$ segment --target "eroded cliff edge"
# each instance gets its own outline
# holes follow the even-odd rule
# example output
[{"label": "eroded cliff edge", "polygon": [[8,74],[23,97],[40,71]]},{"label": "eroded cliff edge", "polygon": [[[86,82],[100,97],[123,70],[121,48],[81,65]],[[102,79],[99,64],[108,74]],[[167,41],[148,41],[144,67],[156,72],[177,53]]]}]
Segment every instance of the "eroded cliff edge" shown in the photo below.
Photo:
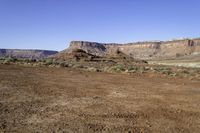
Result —
[{"label": "eroded cliff edge", "polygon": [[126,44],[108,43],[86,42],[88,41],[72,41],[67,49],[61,52],[63,54],[72,52],[75,49],[81,49],[90,54],[98,56],[103,56],[110,55],[114,53],[118,50],[124,53],[125,54],[130,56],[134,58],[149,60],[152,59],[169,59],[187,57],[200,57],[200,38],[196,38],[198,39],[187,39],[168,41],[142,42],[128,43]]}]

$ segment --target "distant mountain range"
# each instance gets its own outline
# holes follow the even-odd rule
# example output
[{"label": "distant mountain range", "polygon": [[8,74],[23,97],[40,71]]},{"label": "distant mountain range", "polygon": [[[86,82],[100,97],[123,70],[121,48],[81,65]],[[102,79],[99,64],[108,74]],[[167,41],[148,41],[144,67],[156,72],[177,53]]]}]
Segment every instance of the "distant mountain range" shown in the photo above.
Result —
[{"label": "distant mountain range", "polygon": [[33,50],[17,49],[0,49],[0,57],[8,57],[23,58],[36,59],[40,59],[49,57],[54,55],[58,53],[58,51],[44,50]]}]

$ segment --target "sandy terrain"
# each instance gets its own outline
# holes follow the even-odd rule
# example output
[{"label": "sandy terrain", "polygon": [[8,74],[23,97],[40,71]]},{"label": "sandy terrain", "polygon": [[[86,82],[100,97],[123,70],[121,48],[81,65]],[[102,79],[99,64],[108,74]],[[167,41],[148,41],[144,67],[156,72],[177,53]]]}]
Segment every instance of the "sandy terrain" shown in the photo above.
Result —
[{"label": "sandy terrain", "polygon": [[199,133],[200,129],[200,82],[195,80],[181,79],[174,77],[166,77],[153,74],[133,75],[92,72],[74,71],[70,69],[60,68],[48,68],[26,67],[10,65],[0,65],[0,132],[25,132],[29,133],[34,132],[42,133],[47,132],[64,133],[78,132],[82,133],[99,132],[108,133],[106,132],[123,133],[146,133],[150,132],[157,133]]}]

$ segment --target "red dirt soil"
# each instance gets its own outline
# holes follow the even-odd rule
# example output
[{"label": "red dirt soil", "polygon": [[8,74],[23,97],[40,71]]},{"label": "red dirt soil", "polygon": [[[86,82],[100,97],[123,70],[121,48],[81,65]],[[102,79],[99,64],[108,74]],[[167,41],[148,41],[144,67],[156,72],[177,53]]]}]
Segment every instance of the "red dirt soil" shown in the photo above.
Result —
[{"label": "red dirt soil", "polygon": [[76,71],[71,69],[57,68],[48,68],[26,67],[11,65],[0,65],[0,132],[37,132],[41,133],[46,132],[52,132],[65,133],[78,132],[82,133],[101,132],[108,133],[106,132],[122,133],[120,132],[135,133],[143,132],[147,133],[151,132],[158,133],[172,133],[176,132],[187,133],[199,133],[200,129],[200,82],[194,80],[182,79],[171,77],[164,77],[157,75],[130,75],[92,72]]}]

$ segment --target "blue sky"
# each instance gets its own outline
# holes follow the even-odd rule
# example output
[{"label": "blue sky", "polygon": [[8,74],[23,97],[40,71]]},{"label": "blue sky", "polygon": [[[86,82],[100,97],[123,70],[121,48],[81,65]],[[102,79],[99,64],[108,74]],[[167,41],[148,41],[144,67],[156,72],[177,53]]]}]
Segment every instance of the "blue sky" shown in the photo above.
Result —
[{"label": "blue sky", "polygon": [[165,40],[177,38],[187,37],[191,38],[200,37],[200,0],[0,0],[0,48],[12,48],[35,49],[40,49],[61,50],[65,49],[72,40],[82,40],[102,42],[113,42],[122,43],[149,40]]}]

